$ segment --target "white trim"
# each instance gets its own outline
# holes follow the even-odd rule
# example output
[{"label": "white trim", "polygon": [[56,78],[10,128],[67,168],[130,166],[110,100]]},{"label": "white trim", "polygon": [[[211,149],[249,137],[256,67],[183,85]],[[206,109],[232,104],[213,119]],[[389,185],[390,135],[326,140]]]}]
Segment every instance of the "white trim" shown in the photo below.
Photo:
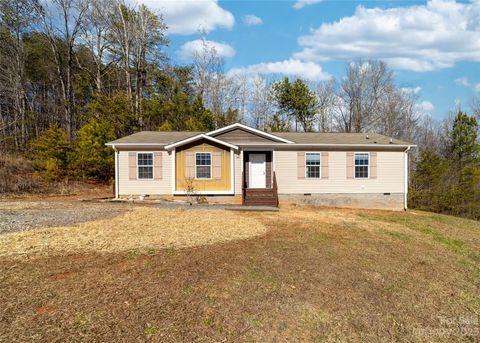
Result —
[{"label": "white trim", "polygon": [[236,191],[235,190],[235,184],[234,186],[235,176],[234,159],[234,154],[233,149],[230,149],[230,160],[231,178],[231,187],[230,187],[232,192]]},{"label": "white trim", "polygon": [[275,160],[276,162],[275,155],[275,150],[273,149],[271,150],[272,154],[272,189],[273,187],[273,174],[275,171],[276,170],[275,165]]},{"label": "white trim", "polygon": [[408,153],[411,148],[410,145],[404,152],[404,210],[407,210],[408,208]]},{"label": "white trim", "polygon": [[162,147],[166,145],[163,143],[107,143],[104,145],[109,146],[157,146]]},{"label": "white trim", "polygon": [[[194,166],[195,170],[195,176],[194,180],[213,180],[213,174],[212,176],[213,170],[213,162],[212,157],[213,159],[212,152],[195,152],[195,162]],[[208,178],[198,178],[197,175],[197,163],[196,165],[197,158],[197,154],[209,154],[210,156],[210,177]],[[205,166],[207,165],[202,165]],[[200,166],[202,166],[201,164]]]},{"label": "white trim", "polygon": [[[312,143],[308,144],[302,143],[292,143],[287,146],[290,147],[316,147],[320,146],[331,147],[360,147],[369,148],[376,147],[405,148],[413,148],[418,146],[416,145],[408,145],[386,144],[348,144],[340,143],[342,144],[324,143]],[[139,147],[143,146],[148,147],[156,146],[163,149],[168,150],[174,145],[177,146],[176,144],[184,141],[179,141],[166,146],[164,143],[106,143],[105,146],[134,147]],[[273,148],[278,147],[284,147],[284,144],[260,143],[243,143],[238,146],[233,146],[236,151],[240,146],[244,146],[249,147],[249,146],[264,147],[269,147]],[[206,139],[215,140],[219,143],[224,145],[229,146],[230,144],[212,137],[206,136]]]},{"label": "white trim", "polygon": [[[282,148],[289,147],[287,148],[300,147],[353,147],[374,148],[378,147],[387,148],[385,147],[394,148],[404,148],[409,147],[409,145],[382,144],[346,144],[320,143],[300,144],[294,143],[286,145],[282,144],[258,143],[243,143],[238,145],[241,147],[247,147],[252,146],[262,148],[260,147]],[[415,146],[410,144],[410,147],[417,147]]]},{"label": "white trim", "polygon": [[[206,195],[234,195],[234,192],[231,190],[227,191],[196,191],[195,194]],[[176,191],[172,194],[175,195],[186,195],[189,193],[185,191]]]},{"label": "white trim", "polygon": [[225,127],[206,133],[206,135],[210,136],[216,134],[217,134],[237,128],[239,128],[261,136],[267,137],[281,142],[290,144],[295,143],[291,141],[265,132],[245,125],[239,123],[235,123]]},{"label": "white trim", "polygon": [[[136,152],[136,180],[141,181],[150,181],[155,180],[155,174],[154,176],[155,170],[154,166],[155,164],[155,160],[154,162],[155,156],[155,155],[153,151],[139,151],[141,152]],[[138,154],[151,154],[152,156],[152,178],[139,178],[139,168],[140,166],[138,162]],[[150,167],[147,165],[142,165],[142,167]]]},{"label": "white trim", "polygon": [[238,146],[231,144],[203,134],[199,134],[199,135],[194,136],[165,146],[164,149],[169,150],[175,147],[183,145],[192,142],[202,139],[205,139],[228,147],[237,150]]},{"label": "white trim", "polygon": [[172,193],[173,195],[176,191],[176,149],[174,148],[171,152],[172,163],[171,164],[172,167],[171,168],[172,189]]},{"label": "white trim", "polygon": [[119,195],[119,178],[118,180],[119,174],[119,166],[118,168],[119,160],[118,151],[115,147],[115,145],[112,145],[113,151],[114,149],[115,163],[115,181],[114,179],[115,185],[115,199],[118,199]]},{"label": "white trim", "polygon": [[[354,162],[353,166],[354,168],[353,173],[354,171],[354,179],[362,180],[366,180],[370,179],[370,169],[371,163],[370,152],[360,152],[356,151],[357,152],[354,152]],[[368,156],[368,177],[356,177],[355,166],[356,168],[355,159],[356,161],[355,156],[356,154],[367,154]],[[378,165],[378,162],[377,163]]]},{"label": "white trim", "polygon": [[[244,152],[243,148],[240,152],[241,158],[241,169],[243,175],[244,169]],[[242,181],[243,183],[243,180]]]},{"label": "white trim", "polygon": [[[304,169],[305,174],[304,176],[305,180],[317,180],[322,178],[322,164],[321,160],[322,156],[321,152],[315,151],[309,151],[304,153],[304,161],[305,171]],[[307,177],[307,154],[318,154],[319,156],[320,165],[319,166],[319,177]]]}]

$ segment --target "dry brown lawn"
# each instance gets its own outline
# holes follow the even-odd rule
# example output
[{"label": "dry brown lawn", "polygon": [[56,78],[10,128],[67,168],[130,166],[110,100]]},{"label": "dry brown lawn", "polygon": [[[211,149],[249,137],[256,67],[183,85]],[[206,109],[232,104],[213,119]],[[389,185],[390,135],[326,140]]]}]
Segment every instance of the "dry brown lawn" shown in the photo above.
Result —
[{"label": "dry brown lawn", "polygon": [[51,255],[94,252],[101,253],[114,253],[131,251],[152,253],[156,250],[168,248],[180,248],[211,244],[232,240],[249,238],[266,233],[266,227],[257,220],[230,212],[215,210],[208,211],[202,210],[171,210],[146,207],[135,207],[124,214],[110,219],[98,220],[88,222],[69,227],[57,227],[0,235],[0,255],[15,257],[22,259],[26,256],[36,255]]},{"label": "dry brown lawn", "polygon": [[[164,211],[165,223],[171,223],[173,217],[181,217],[182,229],[166,238],[157,223],[150,217],[152,209],[138,209],[115,218],[117,224],[109,227],[113,220],[98,221],[60,230],[60,236],[48,237],[49,254],[45,255],[39,244],[21,259],[0,247],[0,342],[312,342],[475,342],[480,340],[480,223],[472,221],[415,211],[404,213],[399,212],[348,210],[288,206],[278,213],[182,212]],[[204,240],[206,232],[196,232],[210,222],[217,229],[210,233],[220,239]],[[129,227],[129,215],[143,221],[144,233],[132,220]],[[10,241],[7,248],[25,251],[21,244]],[[230,226],[248,223],[248,231],[238,231]],[[124,239],[129,230],[138,238]],[[175,246],[174,239],[184,242]],[[37,236],[32,242],[43,241]]]}]

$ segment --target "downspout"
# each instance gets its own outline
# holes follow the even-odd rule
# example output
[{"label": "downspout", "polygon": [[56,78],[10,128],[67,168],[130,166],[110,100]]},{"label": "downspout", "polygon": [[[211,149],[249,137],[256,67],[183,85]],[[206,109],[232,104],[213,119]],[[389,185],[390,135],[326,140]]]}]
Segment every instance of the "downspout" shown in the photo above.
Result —
[{"label": "downspout", "polygon": [[118,151],[115,146],[116,145],[112,145],[112,147],[115,153],[115,180],[114,178],[115,184],[115,199],[118,199],[119,193],[119,186],[118,173],[119,175],[118,168]]},{"label": "downspout", "polygon": [[408,208],[408,178],[408,153],[411,148],[411,146],[408,146],[406,150],[404,152],[405,156],[404,154],[404,210],[406,211]]}]

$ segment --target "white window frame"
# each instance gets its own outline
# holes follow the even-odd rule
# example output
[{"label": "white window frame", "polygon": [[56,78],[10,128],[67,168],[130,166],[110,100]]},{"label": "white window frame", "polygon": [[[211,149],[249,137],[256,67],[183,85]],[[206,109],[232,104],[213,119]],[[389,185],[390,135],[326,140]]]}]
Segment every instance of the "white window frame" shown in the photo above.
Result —
[{"label": "white window frame", "polygon": [[[370,152],[354,152],[354,162],[353,166],[354,170],[353,171],[354,175],[354,179],[364,180],[366,179],[370,179],[370,163],[371,159]],[[355,169],[356,165],[356,155],[358,154],[367,154],[368,156],[368,163],[367,167],[368,176],[366,177],[356,177],[356,173]]]},{"label": "white window frame", "polygon": [[[322,156],[321,152],[320,152],[314,151],[316,152],[305,152],[305,157],[304,155],[305,162],[304,160],[305,168],[305,179],[310,179],[317,180],[322,178],[322,162],[321,160]],[[308,177],[307,169],[307,154],[318,154],[320,163],[319,166],[319,177]]]},{"label": "white window frame", "polygon": [[[137,152],[136,155],[137,175],[137,180],[142,181],[147,181],[154,180],[155,176],[154,174],[155,172],[155,167],[154,169],[155,163],[155,157],[154,152],[146,151],[142,151],[144,152]],[[147,165],[140,165],[139,162],[138,155],[140,154],[151,154],[152,156],[152,166],[151,164],[152,170],[152,178],[140,178],[139,175],[139,168],[142,167],[151,167]]]},{"label": "white window frame", "polygon": [[[195,152],[195,179],[198,180],[212,180],[212,175],[213,171],[212,166],[213,162],[212,158],[213,156],[212,152]],[[209,154],[210,156],[210,178],[198,178],[197,175],[197,154]],[[204,167],[206,166],[204,165],[199,165]]]}]

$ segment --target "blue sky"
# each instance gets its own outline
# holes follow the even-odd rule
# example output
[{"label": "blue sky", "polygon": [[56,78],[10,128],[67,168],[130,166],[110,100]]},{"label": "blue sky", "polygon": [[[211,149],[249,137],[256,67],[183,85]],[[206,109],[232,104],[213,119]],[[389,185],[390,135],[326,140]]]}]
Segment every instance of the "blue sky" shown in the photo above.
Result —
[{"label": "blue sky", "polygon": [[422,111],[440,119],[459,102],[467,109],[472,97],[480,94],[480,0],[461,2],[443,0],[425,1],[325,1],[311,0],[289,1],[241,1],[189,0],[167,1],[145,0],[145,4],[162,12],[169,27],[169,36],[171,43],[167,50],[170,57],[177,63],[188,63],[190,54],[198,48],[199,30],[207,31],[207,39],[225,59],[227,71],[295,76],[321,81],[332,77],[340,78],[344,73],[346,62],[362,58],[376,58],[385,60],[396,73],[398,86],[412,89],[418,95]]}]

